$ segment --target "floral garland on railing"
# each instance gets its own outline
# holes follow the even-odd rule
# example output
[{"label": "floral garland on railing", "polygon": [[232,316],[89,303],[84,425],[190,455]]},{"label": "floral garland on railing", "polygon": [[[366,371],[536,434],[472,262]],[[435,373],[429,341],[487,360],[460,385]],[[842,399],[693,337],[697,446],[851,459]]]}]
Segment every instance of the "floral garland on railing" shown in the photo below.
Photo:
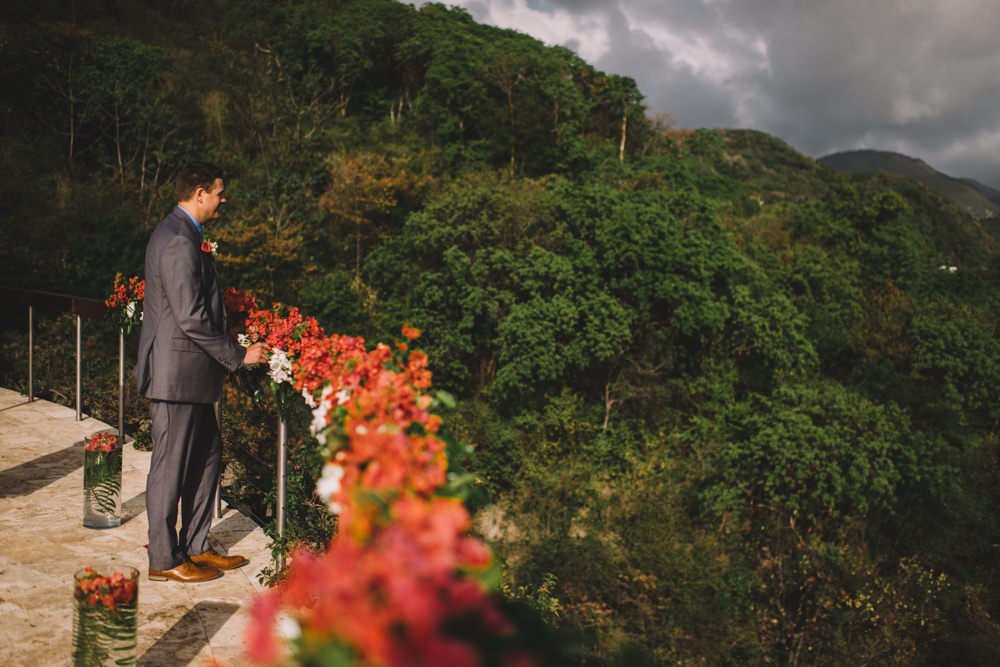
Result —
[{"label": "floral garland on railing", "polygon": [[472,520],[464,504],[451,494],[446,444],[440,435],[439,398],[428,393],[432,383],[426,353],[409,350],[409,344],[421,332],[406,325],[395,350],[382,343],[366,351],[364,339],[326,334],[315,320],[284,306],[252,311],[253,300],[232,290],[226,302],[247,314],[240,340],[245,345],[264,340],[272,349],[267,372],[277,391],[300,396],[312,411],[311,433],[320,445],[326,461],[316,492],[339,518],[339,533],[321,555],[300,549],[293,554],[283,581],[255,600],[247,635],[248,656],[257,665],[293,661],[312,664],[423,665],[534,664],[528,655],[511,645],[514,627],[505,619],[492,593],[500,577],[491,551],[482,541],[467,534]]}]

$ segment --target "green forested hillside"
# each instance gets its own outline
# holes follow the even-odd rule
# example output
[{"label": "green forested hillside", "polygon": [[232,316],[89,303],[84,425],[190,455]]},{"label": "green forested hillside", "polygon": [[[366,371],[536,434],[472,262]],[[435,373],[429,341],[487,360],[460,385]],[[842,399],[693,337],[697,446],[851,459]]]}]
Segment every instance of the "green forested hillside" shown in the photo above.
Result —
[{"label": "green forested hillside", "polygon": [[[506,592],[543,610],[565,634],[575,664],[993,664],[1000,650],[998,441],[1000,358],[995,241],[976,220],[936,193],[905,178],[840,175],[759,131],[678,130],[648,120],[634,81],[601,73],[568,50],[476,23],[465,12],[433,4],[418,8],[388,0],[158,2],[79,0],[71,4],[13,1],[0,8],[0,284],[104,297],[116,272],[140,273],[147,234],[172,204],[173,171],[188,159],[215,159],[227,170],[228,211],[215,230],[222,280],[267,301],[295,304],[330,331],[390,341],[405,321],[421,329],[435,384],[459,398],[450,429],[476,448],[471,466],[489,498],[478,525],[504,559]],[[10,341],[22,334],[7,321],[1,370],[7,385],[20,383]],[[292,511],[293,534],[309,540],[312,519],[307,508]],[[309,494],[312,481],[306,464],[292,488]],[[258,437],[248,418],[232,440]],[[303,439],[296,461],[311,460]]]},{"label": "green forested hillside", "polygon": [[911,178],[937,190],[952,200],[976,218],[995,225],[994,219],[1000,206],[1000,193],[972,179],[959,179],[941,173],[920,160],[896,153],[872,150],[854,150],[829,155],[819,158],[820,162],[833,168],[849,172],[866,174],[881,171]]}]

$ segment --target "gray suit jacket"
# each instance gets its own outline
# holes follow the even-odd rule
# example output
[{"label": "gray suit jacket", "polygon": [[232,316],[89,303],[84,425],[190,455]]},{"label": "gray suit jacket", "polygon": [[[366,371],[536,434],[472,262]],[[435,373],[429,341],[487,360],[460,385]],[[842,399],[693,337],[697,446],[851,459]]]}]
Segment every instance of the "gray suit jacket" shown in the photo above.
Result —
[{"label": "gray suit jacket", "polygon": [[219,398],[225,373],[237,369],[243,362],[246,350],[226,334],[224,307],[211,254],[201,250],[202,239],[189,217],[178,207],[160,222],[154,231],[147,246],[145,265],[145,294],[137,363],[133,371],[141,394],[151,399],[191,403],[213,403]]}]

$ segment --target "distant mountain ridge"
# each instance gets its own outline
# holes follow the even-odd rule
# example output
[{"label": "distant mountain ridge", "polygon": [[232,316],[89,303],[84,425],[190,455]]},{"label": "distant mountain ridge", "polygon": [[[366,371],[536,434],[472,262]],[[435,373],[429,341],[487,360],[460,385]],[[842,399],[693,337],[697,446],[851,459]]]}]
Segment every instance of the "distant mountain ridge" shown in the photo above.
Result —
[{"label": "distant mountain ridge", "polygon": [[879,171],[909,177],[937,190],[975,217],[982,221],[990,220],[996,222],[1000,217],[1000,191],[989,187],[969,178],[956,178],[937,171],[922,160],[893,152],[873,150],[855,150],[831,154],[817,159],[820,163],[835,169],[852,173],[870,173]]}]

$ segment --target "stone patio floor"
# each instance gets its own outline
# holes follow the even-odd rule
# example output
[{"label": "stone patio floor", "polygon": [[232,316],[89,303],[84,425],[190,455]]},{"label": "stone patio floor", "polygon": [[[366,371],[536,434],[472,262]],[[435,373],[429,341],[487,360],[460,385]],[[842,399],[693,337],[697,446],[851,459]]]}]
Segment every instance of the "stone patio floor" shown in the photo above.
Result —
[{"label": "stone patio floor", "polygon": [[243,655],[243,633],[252,596],[262,589],[256,575],[271,563],[267,537],[252,520],[223,504],[222,517],[214,521],[210,539],[221,553],[245,555],[251,563],[216,580],[199,584],[148,581],[147,575],[147,523],[143,490],[151,454],[124,446],[122,526],[97,531],[82,526],[83,439],[110,426],[86,416],[78,422],[73,409],[40,400],[29,402],[24,395],[0,387],[0,665],[39,667],[71,664],[73,611],[72,607],[73,573],[86,565],[109,563],[135,567],[140,571],[137,665],[148,666],[212,665],[235,667],[250,665]]}]

